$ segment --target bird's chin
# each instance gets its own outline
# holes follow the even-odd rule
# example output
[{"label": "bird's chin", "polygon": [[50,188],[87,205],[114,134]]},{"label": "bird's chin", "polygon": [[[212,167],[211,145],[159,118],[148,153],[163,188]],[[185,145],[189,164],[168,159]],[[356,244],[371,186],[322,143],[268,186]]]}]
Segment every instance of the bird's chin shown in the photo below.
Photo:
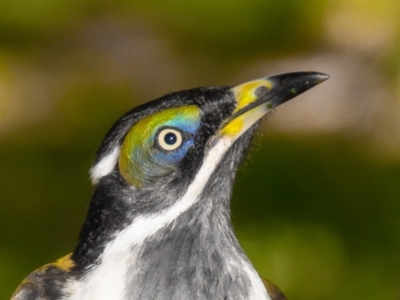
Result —
[{"label": "bird's chin", "polygon": [[236,140],[222,157],[204,186],[202,193],[199,195],[198,202],[201,207],[213,207],[209,213],[214,218],[218,219],[220,224],[224,219],[228,224],[230,221],[230,202],[233,186],[238,169],[246,153],[253,136],[254,128],[247,131]]}]

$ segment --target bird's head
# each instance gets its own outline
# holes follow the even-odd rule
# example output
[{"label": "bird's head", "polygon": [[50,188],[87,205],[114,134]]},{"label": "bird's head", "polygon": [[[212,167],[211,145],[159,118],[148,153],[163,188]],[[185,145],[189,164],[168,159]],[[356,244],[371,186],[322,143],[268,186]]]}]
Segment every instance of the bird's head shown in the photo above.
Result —
[{"label": "bird's head", "polygon": [[[91,176],[93,184],[98,184],[103,178],[113,174],[119,176],[134,189],[147,189],[157,187],[185,176],[190,179],[196,174],[206,156],[215,156],[215,163],[221,160],[225,153],[235,142],[247,132],[251,135],[251,128],[265,115],[279,105],[289,100],[327,79],[326,75],[313,72],[297,72],[267,77],[252,81],[233,87],[207,87],[172,93],[158,99],[135,108],[118,120],[106,135],[98,151],[96,160],[91,170]],[[224,144],[224,150],[216,153],[219,144]]]},{"label": "bird's head", "polygon": [[168,218],[170,222],[202,199],[213,199],[222,203],[229,210],[229,201],[236,170],[250,142],[253,129],[261,118],[278,106],[327,79],[328,75],[312,72],[299,72],[278,75],[262,78],[233,87],[207,87],[172,93],[133,109],[116,122],[105,137],[97,153],[97,157],[91,171],[91,178],[96,187],[86,222],[81,233],[81,239],[89,240],[101,248],[105,241],[139,217],[167,214],[176,206],[177,212]]}]

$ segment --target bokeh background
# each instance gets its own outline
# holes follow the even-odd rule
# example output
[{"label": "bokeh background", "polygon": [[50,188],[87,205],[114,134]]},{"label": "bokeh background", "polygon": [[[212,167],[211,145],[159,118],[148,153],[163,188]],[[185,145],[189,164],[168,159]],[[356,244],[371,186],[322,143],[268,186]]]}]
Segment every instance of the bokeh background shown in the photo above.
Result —
[{"label": "bokeh background", "polygon": [[94,154],[103,136],[115,120],[132,107],[172,91],[207,85],[231,85],[270,74],[303,70],[321,71],[332,75],[330,80],[282,106],[263,124],[250,154],[239,174],[233,204],[233,219],[240,241],[259,272],[276,283],[291,300],[360,299],[400,299],[400,2],[396,0],[337,0],[333,1],[295,0],[148,1],[56,0],[0,0],[0,299],[8,299],[19,282],[32,270],[73,250],[92,190],[87,176]]}]

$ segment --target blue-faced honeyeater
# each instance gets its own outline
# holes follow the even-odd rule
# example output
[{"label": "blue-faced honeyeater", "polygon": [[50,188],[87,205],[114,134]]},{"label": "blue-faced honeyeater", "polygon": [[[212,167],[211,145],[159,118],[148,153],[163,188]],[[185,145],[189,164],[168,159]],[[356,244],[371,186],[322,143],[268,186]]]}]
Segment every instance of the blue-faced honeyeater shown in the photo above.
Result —
[{"label": "blue-faced honeyeater", "polygon": [[94,190],[76,248],[68,255],[31,273],[15,291],[12,300],[170,300],[202,300],[206,299],[229,300],[280,300],[285,298],[278,288],[268,281],[261,279],[241,248],[231,225],[230,200],[236,173],[260,119],[276,107],[329,78],[325,74],[313,72],[296,72],[266,77],[232,87],[204,87],[173,93],[132,109],[116,122],[104,137],[91,170],[91,178],[94,185]]}]

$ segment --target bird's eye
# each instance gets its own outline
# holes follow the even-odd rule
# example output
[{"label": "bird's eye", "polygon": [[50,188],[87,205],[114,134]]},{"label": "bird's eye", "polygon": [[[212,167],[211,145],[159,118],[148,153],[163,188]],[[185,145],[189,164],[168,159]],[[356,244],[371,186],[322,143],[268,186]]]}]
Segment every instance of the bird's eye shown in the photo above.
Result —
[{"label": "bird's eye", "polygon": [[165,128],[167,129],[163,129],[158,133],[157,140],[158,145],[164,150],[171,151],[176,149],[180,147],[183,141],[182,133],[175,129],[169,128]]}]

